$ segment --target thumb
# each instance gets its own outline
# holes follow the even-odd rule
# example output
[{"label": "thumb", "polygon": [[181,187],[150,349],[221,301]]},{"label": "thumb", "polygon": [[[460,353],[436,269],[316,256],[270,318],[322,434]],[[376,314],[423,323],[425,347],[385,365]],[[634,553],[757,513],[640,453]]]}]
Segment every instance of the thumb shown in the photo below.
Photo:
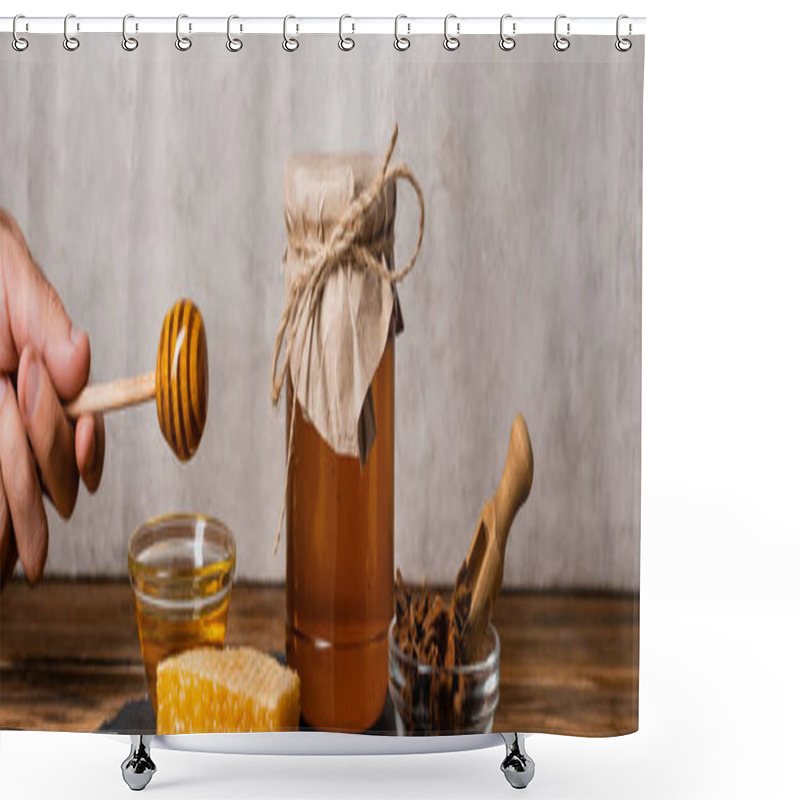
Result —
[{"label": "thumb", "polygon": [[27,345],[32,345],[42,356],[57,393],[62,401],[73,399],[87,382],[90,368],[90,348],[87,334],[73,325],[58,295],[34,261],[18,226],[6,214],[3,239],[2,278],[5,285],[10,329],[16,352],[20,354]]}]

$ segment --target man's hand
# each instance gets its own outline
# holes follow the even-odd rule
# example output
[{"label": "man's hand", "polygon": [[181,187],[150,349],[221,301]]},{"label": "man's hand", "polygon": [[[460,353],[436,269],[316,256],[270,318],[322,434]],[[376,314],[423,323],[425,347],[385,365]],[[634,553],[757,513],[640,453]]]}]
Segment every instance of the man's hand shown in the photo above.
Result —
[{"label": "man's hand", "polygon": [[48,547],[48,529],[42,494],[46,493],[62,517],[69,518],[76,503],[80,476],[91,493],[99,486],[104,460],[104,427],[101,415],[83,416],[74,425],[65,415],[61,404],[74,398],[87,383],[90,366],[90,348],[87,334],[73,326],[58,296],[32,258],[20,228],[8,213],[0,208],[0,589],[9,578],[19,556],[29,582],[37,582],[42,575]]}]

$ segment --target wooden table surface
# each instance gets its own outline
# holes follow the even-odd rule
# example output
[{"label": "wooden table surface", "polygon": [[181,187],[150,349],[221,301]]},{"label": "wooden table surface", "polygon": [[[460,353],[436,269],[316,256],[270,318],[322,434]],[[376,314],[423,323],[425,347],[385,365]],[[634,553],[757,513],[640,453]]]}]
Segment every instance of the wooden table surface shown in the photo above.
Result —
[{"label": "wooden table surface", "polygon": [[[83,582],[51,581],[33,588],[19,581],[7,586],[0,598],[0,727],[36,730],[93,731],[116,714],[127,700],[146,695],[147,687],[140,651],[131,591],[128,582]],[[543,731],[590,735],[633,732],[638,726],[638,599],[631,596],[508,593],[500,596],[493,619],[501,639],[501,688],[494,728],[498,731]],[[237,584],[233,590],[226,643],[251,645],[264,650],[284,650],[284,588]]]}]

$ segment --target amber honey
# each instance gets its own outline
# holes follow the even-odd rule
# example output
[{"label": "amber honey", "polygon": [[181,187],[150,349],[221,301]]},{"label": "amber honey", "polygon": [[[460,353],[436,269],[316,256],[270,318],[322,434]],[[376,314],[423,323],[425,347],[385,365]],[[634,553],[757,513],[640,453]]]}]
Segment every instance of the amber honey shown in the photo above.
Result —
[{"label": "amber honey", "polygon": [[[337,454],[322,438],[313,425],[296,412],[287,502],[287,619],[286,646],[288,663],[300,674],[302,717],[317,729],[363,731],[375,724],[385,705],[388,681],[388,630],[393,615],[394,523],[394,339],[390,337],[372,383],[377,434],[363,469],[358,458]],[[287,430],[293,396],[288,393]]]},{"label": "amber honey", "polygon": [[158,664],[165,657],[201,646],[223,647],[225,640],[226,626],[235,557],[235,550],[231,533],[217,521],[191,515],[162,518],[147,524],[135,532],[129,544],[128,560],[142,654],[152,705],[157,708],[156,678]]}]

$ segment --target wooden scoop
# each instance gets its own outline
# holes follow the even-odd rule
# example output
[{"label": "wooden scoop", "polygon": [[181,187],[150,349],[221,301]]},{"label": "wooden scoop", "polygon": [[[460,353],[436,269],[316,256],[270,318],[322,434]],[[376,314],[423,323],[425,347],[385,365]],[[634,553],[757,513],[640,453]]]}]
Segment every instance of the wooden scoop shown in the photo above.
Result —
[{"label": "wooden scoop", "polygon": [[532,486],[534,465],[531,445],[527,427],[522,415],[518,413],[513,421],[505,465],[502,477],[494,497],[485,504],[475,531],[466,561],[466,567],[472,589],[471,606],[462,636],[462,645],[466,663],[474,662],[480,655],[479,650],[491,618],[493,606],[501,588],[506,544],[512,523],[517,512],[529,495]]},{"label": "wooden scoop", "polygon": [[191,300],[183,299],[175,303],[165,316],[162,324],[155,371],[144,375],[86,387],[77,398],[65,407],[66,416],[74,419],[84,414],[116,410],[156,399],[159,424],[164,437],[180,461],[188,461],[197,450],[203,433],[207,414],[208,380],[207,344],[203,319],[199,309]]}]

